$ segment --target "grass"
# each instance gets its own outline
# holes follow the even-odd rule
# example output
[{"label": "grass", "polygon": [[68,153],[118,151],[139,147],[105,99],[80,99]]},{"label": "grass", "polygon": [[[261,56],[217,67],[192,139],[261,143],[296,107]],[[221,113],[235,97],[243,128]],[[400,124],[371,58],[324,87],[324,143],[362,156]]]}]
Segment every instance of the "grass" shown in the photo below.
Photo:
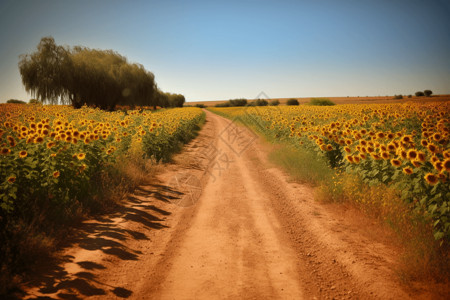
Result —
[{"label": "grass", "polygon": [[318,160],[316,156],[309,152],[300,150],[288,145],[284,145],[272,151],[269,155],[269,160],[282,167],[289,173],[293,180],[303,183],[307,183],[315,185],[331,180],[332,173],[327,165],[322,161]]}]

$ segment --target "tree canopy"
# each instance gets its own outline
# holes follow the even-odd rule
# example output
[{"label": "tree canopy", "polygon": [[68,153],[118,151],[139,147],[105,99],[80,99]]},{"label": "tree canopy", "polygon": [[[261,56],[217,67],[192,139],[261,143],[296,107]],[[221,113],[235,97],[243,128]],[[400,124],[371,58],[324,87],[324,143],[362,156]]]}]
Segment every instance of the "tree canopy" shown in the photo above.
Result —
[{"label": "tree canopy", "polygon": [[169,106],[183,106],[185,96],[174,94],[166,94],[159,90],[156,85],[154,75],[139,64],[129,63],[125,57],[112,50],[101,50],[78,46],[71,48],[57,45],[52,37],[43,37],[37,47],[37,51],[20,56],[19,68],[23,83],[27,92],[31,92],[32,96],[43,102],[55,104],[60,101],[64,104],[71,104],[75,107],[80,107],[84,104],[98,106],[104,109],[113,109],[118,104],[122,105]]}]

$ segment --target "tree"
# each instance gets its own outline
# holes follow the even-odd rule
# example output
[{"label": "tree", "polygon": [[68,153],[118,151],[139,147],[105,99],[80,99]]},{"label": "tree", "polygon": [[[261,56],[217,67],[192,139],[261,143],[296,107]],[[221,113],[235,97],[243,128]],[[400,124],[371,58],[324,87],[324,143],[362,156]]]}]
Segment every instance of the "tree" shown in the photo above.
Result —
[{"label": "tree", "polygon": [[240,98],[238,99],[231,99],[228,101],[231,107],[232,106],[243,106],[247,105],[248,100],[244,98]]},{"label": "tree", "polygon": [[433,92],[430,90],[424,90],[424,92],[423,92],[426,97],[430,97],[431,96]]},{"label": "tree", "polygon": [[55,105],[60,98],[64,104],[68,99],[68,93],[67,86],[70,80],[71,63],[69,51],[61,46],[57,46],[52,37],[43,37],[37,47],[37,52],[20,56],[19,69],[23,83],[27,92],[31,92],[31,95],[42,101],[46,101]]},{"label": "tree", "polygon": [[299,103],[297,99],[291,98],[292,99],[288,99],[286,104],[290,106],[299,105]]},{"label": "tree", "polygon": [[112,110],[118,104],[156,106],[159,96],[153,74],[145,69],[142,65],[129,63],[125,57],[112,50],[99,50],[78,46],[71,49],[56,45],[53,37],[43,37],[38,45],[36,52],[20,56],[19,68],[26,90],[43,102],[58,103],[59,99],[64,104],[71,104],[78,109],[84,104],[93,105]]},{"label": "tree", "polygon": [[17,104],[26,104],[26,102],[21,100],[15,99],[10,99],[6,101],[6,103]]},{"label": "tree", "polygon": [[417,91],[415,94],[415,96],[420,97],[424,96],[424,93],[421,91]]},{"label": "tree", "polygon": [[31,104],[42,104],[39,100],[35,99],[30,99],[28,103]]},{"label": "tree", "polygon": [[183,107],[184,101],[185,103],[185,98],[183,95],[179,94],[175,94],[167,93],[169,101],[169,106],[172,107]]},{"label": "tree", "polygon": [[278,106],[280,103],[281,102],[277,99],[273,100],[270,102],[271,107],[272,106]]},{"label": "tree", "polygon": [[255,105],[258,106],[266,106],[268,105],[268,101],[264,99],[258,99],[255,101]]}]

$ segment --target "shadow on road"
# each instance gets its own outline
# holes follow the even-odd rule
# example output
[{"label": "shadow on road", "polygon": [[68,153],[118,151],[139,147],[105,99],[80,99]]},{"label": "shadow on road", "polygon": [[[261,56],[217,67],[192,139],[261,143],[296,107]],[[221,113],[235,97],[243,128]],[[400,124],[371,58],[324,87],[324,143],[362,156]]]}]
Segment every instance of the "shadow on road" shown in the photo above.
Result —
[{"label": "shadow on road", "polygon": [[[142,252],[128,247],[129,240],[150,240],[146,234],[150,230],[159,230],[167,227],[164,223],[165,216],[170,216],[171,212],[158,207],[159,202],[167,203],[184,194],[171,189],[171,196],[166,193],[170,188],[160,184],[149,184],[138,188],[112,213],[105,215],[99,215],[81,224],[79,228],[74,229],[74,233],[60,244],[59,252],[64,254],[64,250],[77,246],[82,249],[89,251],[100,251],[108,257],[117,259],[138,261]],[[37,290],[40,296],[33,297],[23,290],[15,292],[9,299],[20,299],[26,297],[30,299],[83,299],[89,296],[109,295],[110,297],[129,298],[133,292],[123,287],[110,285],[97,279],[96,271],[107,268],[98,262],[84,260],[78,261],[73,255],[60,256],[50,261],[38,261],[26,285],[30,290]],[[126,229],[122,224],[126,222],[133,222],[138,224],[140,228],[145,228],[143,232]],[[69,264],[75,265],[83,271],[71,273],[65,268]]]}]

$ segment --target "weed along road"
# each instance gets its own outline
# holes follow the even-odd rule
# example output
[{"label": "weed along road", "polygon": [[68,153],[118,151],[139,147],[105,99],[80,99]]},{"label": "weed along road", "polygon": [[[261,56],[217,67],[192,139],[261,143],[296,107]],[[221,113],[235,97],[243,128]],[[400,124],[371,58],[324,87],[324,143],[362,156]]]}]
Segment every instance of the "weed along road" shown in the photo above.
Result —
[{"label": "weed along road", "polygon": [[405,299],[428,296],[417,291],[412,292],[403,287],[394,273],[398,250],[377,237],[376,226],[351,209],[346,210],[332,205],[315,202],[312,188],[289,180],[288,176],[266,160],[271,147],[249,130],[206,110],[206,122],[198,136],[192,141],[146,185],[139,188],[129,196],[119,212],[84,222],[59,255],[59,259],[26,285],[24,298],[48,297],[57,299],[64,298],[192,299]]}]

